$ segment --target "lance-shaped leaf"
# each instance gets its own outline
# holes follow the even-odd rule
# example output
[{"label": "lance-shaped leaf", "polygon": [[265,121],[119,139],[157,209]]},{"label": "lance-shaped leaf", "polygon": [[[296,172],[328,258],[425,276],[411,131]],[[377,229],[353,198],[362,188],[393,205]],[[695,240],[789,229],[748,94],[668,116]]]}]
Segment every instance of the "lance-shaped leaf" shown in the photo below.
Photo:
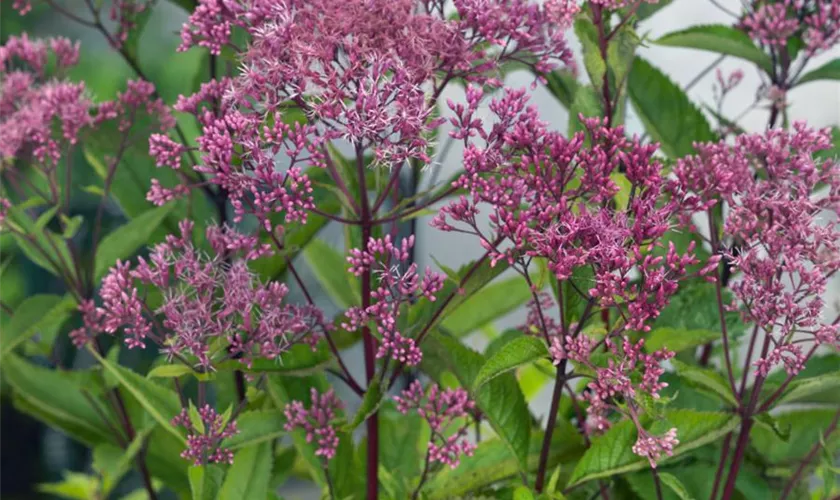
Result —
[{"label": "lance-shaped leaf", "polygon": [[473,390],[477,391],[485,384],[503,374],[548,356],[548,350],[542,338],[531,336],[521,336],[504,345],[482,365],[473,383]]},{"label": "lance-shaped leaf", "polygon": [[667,34],[654,42],[659,45],[704,50],[740,58],[754,63],[767,72],[772,72],[773,66],[771,59],[766,53],[756,46],[746,33],[731,26],[719,25],[699,25],[683,30]]},{"label": "lance-shaped leaf", "polygon": [[809,82],[821,80],[840,80],[840,59],[835,59],[819,67],[804,74],[796,83],[797,86]]}]

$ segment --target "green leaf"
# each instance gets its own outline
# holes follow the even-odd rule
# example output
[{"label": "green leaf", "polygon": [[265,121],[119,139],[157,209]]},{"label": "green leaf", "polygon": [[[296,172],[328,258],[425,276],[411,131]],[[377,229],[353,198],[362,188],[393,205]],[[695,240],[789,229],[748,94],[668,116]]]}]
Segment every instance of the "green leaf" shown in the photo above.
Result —
[{"label": "green leaf", "polygon": [[135,458],[142,448],[148,436],[148,431],[144,430],[137,434],[125,450],[108,443],[103,444],[95,448],[93,454],[93,467],[102,477],[102,487],[103,493],[107,496],[112,490],[117,485],[124,475],[130,471],[134,462]]},{"label": "green leaf", "polygon": [[840,59],[835,59],[817,68],[806,73],[796,82],[795,86],[814,81],[821,80],[840,80]]},{"label": "green leaf", "polygon": [[485,287],[468,298],[456,308],[452,308],[442,323],[442,327],[455,337],[461,337],[469,334],[487,324],[517,309],[531,298],[531,292],[525,281],[518,277],[514,277]]},{"label": "green leaf", "polygon": [[661,0],[654,4],[643,2],[637,7],[636,11],[636,15],[639,20],[644,20],[654,15],[661,9],[671,4],[673,0]]},{"label": "green leaf", "polygon": [[478,391],[483,385],[497,377],[521,366],[526,365],[548,356],[548,351],[542,338],[530,336],[521,336],[506,344],[495,354],[487,360],[478,372],[473,383],[473,391]]},{"label": "green leaf", "polygon": [[346,431],[351,432],[369,417],[376,412],[386,396],[378,378],[373,380],[367,389],[361,402],[360,406],[353,419],[345,428]]},{"label": "green leaf", "polygon": [[686,364],[673,358],[671,362],[675,368],[681,380],[689,385],[709,394],[713,395],[730,405],[737,407],[738,403],[729,385],[722,375],[710,369],[702,368]]},{"label": "green leaf", "polygon": [[654,42],[659,45],[704,50],[740,58],[753,62],[769,74],[773,71],[773,65],[769,56],[754,44],[748,35],[743,31],[730,26],[720,25],[699,25],[665,35]]},{"label": "green leaf", "polygon": [[209,464],[201,466],[191,466],[188,472],[189,482],[193,500],[215,500],[218,496],[225,475],[223,469],[216,465]]},{"label": "green leaf", "polygon": [[[73,260],[67,243],[62,238],[31,219],[20,206],[11,206],[8,210],[7,218],[4,224],[15,228],[26,237],[13,233],[13,237],[18,246],[27,258],[37,265],[57,276],[62,276],[56,265],[73,275],[72,264]],[[44,223],[45,216],[50,219],[55,207],[39,218],[40,223]]]},{"label": "green leaf", "polygon": [[566,324],[568,325],[580,321],[586,308],[589,298],[588,296],[584,296],[592,287],[594,283],[594,273],[591,267],[588,266],[576,267],[572,272],[572,275],[561,283],[558,283],[552,272],[551,278],[554,288],[555,297],[559,302],[560,298],[559,289],[562,289],[563,310]]},{"label": "green leaf", "polygon": [[97,497],[98,482],[96,478],[85,474],[67,471],[63,472],[64,480],[57,483],[53,483],[39,484],[37,488],[39,492],[55,495],[62,498],[84,500],[89,500]]},{"label": "green leaf", "polygon": [[[750,435],[750,445],[769,463],[775,465],[793,465],[798,463],[809,451],[830,424],[836,413],[836,408],[827,408],[823,409],[801,409],[786,411],[774,416],[777,426],[789,431],[788,439],[784,439],[775,431],[767,426],[761,425],[754,426]],[[840,445],[840,434],[834,432],[828,444],[830,450],[835,449]]]},{"label": "green leaf", "polygon": [[[637,438],[637,431],[632,421],[626,420],[615,425],[603,435],[593,439],[592,444],[578,463],[569,481],[569,487],[591,480],[608,477],[646,468],[650,466],[646,459],[633,453],[631,449]],[[674,410],[666,412],[666,419],[656,422],[655,426],[660,428],[655,433],[665,432],[667,427],[674,427],[678,429],[677,439],[681,442],[674,449],[674,457],[708,443],[715,441],[735,428],[739,423],[739,418],[735,415],[713,412],[697,412],[689,410]],[[665,462],[670,459],[660,461]]]},{"label": "green leaf", "polygon": [[[628,93],[631,101],[646,129],[653,139],[660,143],[661,150],[672,158],[678,158],[694,153],[693,142],[710,142],[716,139],[708,122],[702,113],[688,98],[685,93],[662,72],[640,57],[636,57],[628,79]],[[668,105],[662,106],[665,101]]]},{"label": "green leaf", "polygon": [[568,70],[558,70],[545,75],[547,89],[565,108],[570,109],[578,89],[580,85],[572,72]]},{"label": "green leaf", "polygon": [[236,424],[240,432],[228,438],[223,442],[223,446],[234,450],[247,447],[269,441],[269,442],[286,434],[284,428],[285,420],[280,412],[259,410],[243,412],[236,419]]},{"label": "green leaf", "polygon": [[[479,389],[470,394],[495,431],[519,461],[520,468],[525,471],[529,443],[530,427],[522,423],[530,421],[530,412],[513,374],[504,374],[485,384]],[[431,374],[440,374],[440,370],[446,368],[453,372],[463,387],[468,388],[472,387],[477,375],[485,361],[483,356],[451,337],[435,334],[428,337],[424,342],[424,357],[422,365],[425,371]]]},{"label": "green leaf", "polygon": [[632,66],[636,50],[640,44],[641,40],[634,30],[626,24],[616,32],[609,42],[607,50],[607,62],[616,88],[620,88],[623,84]]},{"label": "green leaf", "polygon": [[75,303],[72,298],[55,295],[34,295],[29,297],[15,309],[14,314],[8,324],[0,330],[0,356],[4,357],[18,346],[43,329],[58,328],[67,320],[75,309]]},{"label": "green leaf", "polygon": [[185,437],[172,426],[171,421],[180,411],[178,397],[174,392],[154,383],[138,374],[104,359],[95,350],[90,350],[107,372],[111,373],[128,392],[132,394],[151,417],[180,442],[186,444]]},{"label": "green leaf", "polygon": [[774,405],[776,406],[798,402],[807,402],[812,395],[819,394],[827,390],[840,388],[840,372],[833,372],[809,378],[794,380]]},{"label": "green leaf", "polygon": [[568,134],[570,137],[577,132],[585,131],[583,125],[580,119],[581,115],[586,118],[601,116],[604,112],[603,111],[601,99],[593,86],[589,85],[583,86],[583,85],[578,88],[571,106],[569,110],[569,117]]},{"label": "green leaf", "polygon": [[671,474],[662,472],[664,473],[659,473],[659,478],[662,484],[669,488],[682,500],[694,500],[694,498],[678,478]]},{"label": "green leaf", "polygon": [[113,442],[113,435],[92,405],[96,405],[101,409],[107,408],[104,399],[94,394],[89,394],[87,399],[79,380],[68,376],[66,372],[49,369],[29,363],[17,355],[11,354],[3,359],[2,367],[4,379],[14,391],[15,405],[18,409],[90,446],[105,442]]},{"label": "green leaf", "polygon": [[267,496],[273,461],[272,447],[271,443],[266,442],[241,449],[234,455],[234,461],[227,474],[218,497],[221,500],[263,499]]},{"label": "green leaf", "polygon": [[653,352],[663,348],[676,352],[680,352],[700,346],[718,339],[721,335],[719,331],[700,329],[685,329],[668,327],[654,328],[645,338],[645,347],[648,352]]},{"label": "green leaf", "polygon": [[[497,437],[481,441],[472,457],[462,457],[459,467],[455,469],[444,468],[435,474],[424,486],[423,491],[429,500],[438,500],[456,498],[479,490],[483,487],[516,476],[519,471],[518,461],[511,453],[508,447]],[[555,468],[558,464],[574,462],[586,448],[579,433],[569,421],[560,421],[554,430],[549,448],[548,467]],[[527,463],[527,471],[534,472],[538,466],[543,437],[543,432],[533,434],[530,440]]]},{"label": "green leaf", "polygon": [[574,31],[581,44],[583,55],[584,65],[590,78],[590,81],[597,90],[603,88],[603,84],[604,76],[607,70],[607,62],[601,57],[598,40],[598,33],[595,25],[587,15],[581,13],[574,22]]},{"label": "green leaf", "polygon": [[360,303],[358,280],[348,270],[349,266],[345,258],[334,249],[320,239],[314,238],[302,252],[307,263],[324,289],[330,297],[338,306],[346,308]]},{"label": "green leaf", "polygon": [[298,344],[293,346],[279,357],[273,360],[263,358],[254,360],[251,366],[247,367],[238,360],[231,360],[220,363],[217,367],[218,370],[241,370],[251,373],[262,373],[266,372],[280,374],[287,376],[304,376],[320,372],[332,362],[332,354],[327,346],[320,345],[315,352],[307,345]]},{"label": "green leaf", "polygon": [[[415,412],[404,415],[396,411],[394,403],[389,401],[381,405],[379,413],[380,442],[389,444],[380,448],[380,464],[396,477],[407,481],[419,477],[430,433],[424,420]],[[408,489],[407,483],[404,489]],[[409,495],[411,490],[407,490]]]},{"label": "green leaf", "polygon": [[177,378],[194,372],[192,368],[183,364],[165,364],[156,367],[149,371],[146,378]]},{"label": "green leaf", "polygon": [[534,500],[535,498],[532,492],[528,487],[524,486],[519,486],[514,490],[513,495],[513,500]]},{"label": "green leaf", "polygon": [[130,257],[146,244],[158,228],[172,211],[175,206],[172,202],[166,205],[148,210],[105,236],[100,243],[97,249],[95,263],[95,277],[97,281],[102,278],[113,265],[119,260],[124,260]]}]

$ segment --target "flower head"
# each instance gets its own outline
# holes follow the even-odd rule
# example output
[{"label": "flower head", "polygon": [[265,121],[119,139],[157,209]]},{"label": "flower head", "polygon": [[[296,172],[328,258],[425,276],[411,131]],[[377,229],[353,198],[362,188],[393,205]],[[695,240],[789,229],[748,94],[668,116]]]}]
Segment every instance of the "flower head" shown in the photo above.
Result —
[{"label": "flower head", "polygon": [[300,401],[293,401],[286,405],[284,412],[287,421],[284,427],[288,433],[298,428],[304,430],[307,442],[317,441],[318,447],[314,453],[327,461],[334,457],[339,444],[339,440],[335,424],[338,411],[343,408],[343,404],[335,395],[332,389],[322,394],[312,387],[310,394],[311,398],[311,405],[308,410]]}]

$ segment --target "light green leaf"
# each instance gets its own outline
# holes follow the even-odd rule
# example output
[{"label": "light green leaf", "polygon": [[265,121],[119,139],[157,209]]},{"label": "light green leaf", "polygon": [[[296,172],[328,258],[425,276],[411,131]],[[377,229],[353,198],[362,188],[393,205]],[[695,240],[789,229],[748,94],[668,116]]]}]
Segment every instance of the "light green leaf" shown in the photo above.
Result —
[{"label": "light green leaf", "polygon": [[223,469],[216,465],[209,464],[201,466],[191,466],[188,471],[189,482],[192,495],[192,500],[215,500],[218,496],[225,474]]},{"label": "light green leaf", "polygon": [[682,500],[694,500],[694,498],[678,478],[671,474],[663,472],[664,473],[659,473],[659,478],[662,484],[669,488]]},{"label": "light green leaf", "polygon": [[585,118],[596,117],[600,116],[604,113],[601,98],[594,87],[590,85],[585,86],[581,85],[576,92],[571,106],[569,110],[569,116],[568,135],[571,136],[578,132],[584,131],[583,125],[580,119],[581,114]]},{"label": "light green leaf", "polygon": [[483,385],[497,377],[521,366],[526,365],[548,356],[548,351],[542,338],[531,336],[520,336],[505,345],[496,353],[485,362],[478,372],[473,383],[473,391],[478,391]]},{"label": "light green leaf", "polygon": [[811,396],[822,393],[823,391],[840,388],[840,372],[833,372],[809,378],[794,380],[775,404],[776,406],[798,402],[803,402],[808,401]]},{"label": "light green leaf", "polygon": [[98,483],[96,478],[85,474],[67,471],[64,471],[64,481],[56,483],[47,483],[38,485],[38,491],[68,499],[87,500],[96,498]]},{"label": "light green leaf", "polygon": [[704,50],[745,59],[756,64],[769,74],[773,69],[773,64],[768,55],[754,44],[748,35],[743,31],[730,26],[720,25],[697,25],[684,30],[667,34],[654,42],[659,45]]},{"label": "light green leaf", "polygon": [[146,378],[177,378],[188,374],[193,373],[193,369],[186,365],[178,363],[180,364],[166,364],[158,366],[149,371]]},{"label": "light green leaf", "polygon": [[269,442],[259,444],[241,449],[235,454],[233,463],[226,476],[219,495],[218,500],[264,499],[268,493],[268,488],[273,463],[272,446]]},{"label": "light green leaf", "polygon": [[590,78],[590,81],[596,89],[602,89],[605,74],[607,70],[607,64],[601,56],[598,41],[598,33],[596,27],[590,18],[584,14],[580,14],[574,22],[574,31],[582,46],[584,65]]},{"label": "light green leaf", "polygon": [[56,295],[34,295],[29,297],[15,309],[14,314],[8,324],[0,330],[0,356],[5,356],[41,330],[59,328],[70,316],[75,309],[75,302],[70,296],[64,297]]},{"label": "light green leaf", "polygon": [[114,364],[103,358],[91,348],[90,351],[97,359],[107,372],[111,373],[128,392],[132,394],[146,411],[153,418],[168,432],[182,443],[186,444],[185,437],[172,426],[171,421],[180,411],[180,407],[177,395],[173,392],[123,367]]},{"label": "light green leaf", "polygon": [[[789,432],[788,438],[784,439],[770,427],[763,425],[755,425],[751,431],[750,444],[768,463],[775,465],[796,465],[810,450],[830,424],[836,413],[836,408],[824,408],[820,409],[799,409],[786,411],[773,417],[779,427]],[[834,432],[828,443],[828,450],[836,450],[840,442],[840,434]]]},{"label": "light green leaf", "polygon": [[257,410],[259,411],[252,411],[244,412],[236,418],[236,424],[240,432],[228,438],[221,445],[234,450],[247,447],[269,441],[269,442],[286,434],[284,428],[285,420],[282,416],[281,412]]},{"label": "light green leaf", "polygon": [[704,392],[715,396],[730,405],[737,407],[738,403],[729,385],[722,375],[710,369],[689,365],[673,358],[671,362],[675,368],[681,380],[691,386]]},{"label": "light green leaf", "polygon": [[613,85],[617,88],[621,88],[632,66],[636,50],[640,44],[641,40],[634,30],[626,24],[616,32],[610,40],[607,50],[607,60],[613,81]]},{"label": "light green leaf", "polygon": [[534,500],[534,495],[528,487],[524,486],[519,486],[514,490],[513,495],[513,500]]},{"label": "light green leaf", "polygon": [[[632,421],[626,420],[615,425],[603,435],[593,439],[592,444],[578,463],[569,482],[569,486],[601,478],[608,477],[646,468],[650,466],[646,459],[633,453],[631,449],[637,438],[637,431]],[[675,410],[666,412],[666,418],[656,422],[651,431],[658,434],[667,431],[667,427],[675,427],[678,431],[677,437],[680,442],[674,449],[674,457],[708,443],[715,441],[735,428],[739,423],[739,418],[735,415],[713,412],[698,412],[690,410]],[[665,462],[671,458],[659,462]]]},{"label": "light green leaf", "polygon": [[[512,374],[504,374],[485,384],[479,389],[470,394],[495,431],[519,461],[519,465],[522,470],[526,468],[530,433],[530,426],[522,424],[530,420],[530,413],[515,378]],[[483,356],[451,337],[439,334],[431,335],[424,342],[424,355],[422,366],[431,376],[440,375],[442,369],[451,370],[464,388],[471,388],[481,367],[485,361]]]},{"label": "light green leaf", "polygon": [[676,352],[681,352],[685,350],[695,348],[718,339],[721,335],[719,331],[700,329],[685,329],[668,327],[654,328],[645,339],[645,347],[648,352],[653,352],[663,348]]},{"label": "light green leaf", "polygon": [[104,237],[97,248],[95,263],[95,280],[101,279],[118,260],[124,260],[132,256],[139,249],[147,243],[153,234],[175,207],[174,203],[169,203],[163,206],[151,209],[130,220]]},{"label": "light green leaf", "polygon": [[358,280],[349,271],[349,265],[344,257],[338,252],[320,239],[316,238],[309,242],[302,253],[307,263],[326,292],[337,305],[346,308],[360,303]]},{"label": "light green leaf", "polygon": [[[672,158],[678,158],[694,153],[693,142],[710,142],[716,139],[708,122],[702,113],[688,98],[685,93],[662,72],[640,57],[636,57],[628,79],[628,93],[631,101],[646,129],[653,139],[659,142],[662,151]],[[663,106],[662,102],[667,102],[668,106]]]},{"label": "light green leaf", "polygon": [[531,298],[531,293],[526,283],[519,276],[495,283],[490,284],[468,298],[456,308],[452,309],[442,323],[442,327],[455,337],[461,337],[469,334],[489,323],[517,309]]},{"label": "light green leaf", "polygon": [[817,68],[806,73],[796,82],[796,86],[810,82],[820,80],[840,80],[840,59],[835,59]]},{"label": "light green leaf", "polygon": [[[492,438],[481,442],[472,457],[462,457],[460,466],[456,469],[444,468],[435,474],[424,486],[423,491],[429,500],[440,500],[454,498],[474,492],[485,486],[516,476],[519,471],[518,462],[504,443],[499,438]],[[549,450],[548,467],[554,468],[560,464],[574,462],[586,448],[578,431],[568,421],[560,421],[552,434],[551,444]],[[534,472],[538,466],[543,437],[543,432],[533,434],[530,440],[527,463],[527,471]]]}]

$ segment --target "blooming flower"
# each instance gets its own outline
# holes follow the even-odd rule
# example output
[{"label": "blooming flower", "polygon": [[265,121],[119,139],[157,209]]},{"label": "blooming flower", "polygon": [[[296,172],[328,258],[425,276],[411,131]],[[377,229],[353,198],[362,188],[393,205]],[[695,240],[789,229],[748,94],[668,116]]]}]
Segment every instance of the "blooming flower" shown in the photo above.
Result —
[{"label": "blooming flower", "polygon": [[183,409],[180,414],[172,419],[172,425],[181,426],[187,429],[187,449],[180,454],[182,458],[193,461],[194,465],[198,466],[210,463],[233,463],[233,451],[220,446],[223,440],[239,433],[235,420],[230,422],[225,415],[218,414],[210,405],[205,405],[196,411],[197,417],[194,421],[190,415],[190,411]]},{"label": "blooming flower", "polygon": [[311,398],[311,407],[307,410],[300,401],[293,401],[285,406],[284,411],[287,421],[284,425],[285,431],[290,432],[296,429],[304,429],[307,443],[317,439],[317,448],[314,454],[328,461],[334,457],[339,444],[339,440],[335,426],[335,421],[338,411],[344,406],[335,395],[332,389],[322,394],[312,387],[310,394]]}]

